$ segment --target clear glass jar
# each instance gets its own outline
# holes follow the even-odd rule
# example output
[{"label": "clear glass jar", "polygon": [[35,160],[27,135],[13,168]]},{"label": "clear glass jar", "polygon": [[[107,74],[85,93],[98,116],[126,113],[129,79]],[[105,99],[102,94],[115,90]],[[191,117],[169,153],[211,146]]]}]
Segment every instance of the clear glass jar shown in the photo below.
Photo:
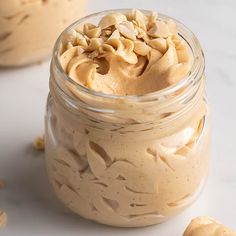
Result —
[{"label": "clear glass jar", "polygon": [[19,66],[39,62],[47,57],[51,54],[55,41],[62,30],[77,19],[85,14],[86,4],[87,0],[70,0],[72,1],[64,0],[49,0],[51,1],[43,0],[9,0],[7,1],[0,1],[0,66]]},{"label": "clear glass jar", "polygon": [[[193,203],[201,191],[207,176],[209,153],[209,132],[208,107],[205,95],[204,58],[201,48],[197,39],[185,26],[176,21],[179,34],[189,45],[194,56],[194,60],[190,75],[178,83],[160,91],[140,96],[118,96],[104,94],[90,90],[76,83],[68,77],[61,67],[59,59],[61,41],[64,34],[72,29],[81,25],[85,22],[97,23],[99,19],[109,12],[105,11],[82,19],[66,29],[55,45],[51,66],[50,89],[47,106],[45,139],[46,143],[46,159],[49,177],[58,198],[70,209],[81,216],[104,224],[125,227],[133,227],[150,225],[162,222],[177,214]],[[161,19],[166,20],[171,18],[160,14]]]}]

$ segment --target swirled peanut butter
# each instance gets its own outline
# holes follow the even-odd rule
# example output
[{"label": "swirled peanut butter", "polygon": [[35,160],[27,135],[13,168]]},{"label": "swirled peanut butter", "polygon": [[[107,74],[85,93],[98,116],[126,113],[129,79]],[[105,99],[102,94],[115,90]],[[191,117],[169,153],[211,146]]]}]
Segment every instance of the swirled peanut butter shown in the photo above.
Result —
[{"label": "swirled peanut butter", "polygon": [[236,232],[233,231],[225,226],[221,224],[215,220],[209,217],[200,217],[193,219],[186,229],[183,235],[184,236],[236,236]]},{"label": "swirled peanut butter", "polygon": [[97,26],[89,23],[83,24],[83,30],[79,29],[74,29],[65,36],[62,50],[61,61],[63,68],[72,79],[81,84],[93,90],[105,93],[120,95],[141,95],[160,90],[174,84],[188,75],[190,71],[192,60],[192,56],[186,42],[180,39],[177,33],[175,21],[170,20],[166,22],[158,20],[156,12],[146,16],[138,10],[134,10],[128,14],[111,13],[103,17]]},{"label": "swirled peanut butter", "polygon": [[[208,161],[208,135],[205,116],[207,111],[207,106],[203,95],[204,83],[200,83],[185,94],[185,88],[169,96],[164,96],[155,100],[139,102],[127,99],[127,95],[142,95],[160,90],[178,82],[190,73],[190,69],[192,62],[192,55],[187,44],[178,37],[176,25],[172,20],[164,21],[158,18],[156,13],[144,14],[140,11],[134,10],[126,14],[114,12],[104,16],[97,25],[86,23],[62,34],[62,44],[60,50],[60,64],[68,76],[78,84],[104,94],[125,95],[111,100],[103,96],[94,96],[79,89],[67,80],[60,80],[58,71],[54,72],[54,60],[52,64],[51,98],[49,96],[46,127],[45,146],[49,177],[56,193],[63,203],[73,211],[86,218],[110,225],[130,227],[150,225],[162,222],[175,215],[190,205],[199,193],[204,182],[207,171]],[[65,103],[62,97],[57,93],[57,86],[61,86],[72,97],[74,102],[81,104],[77,110],[71,102]],[[180,96],[182,93],[192,98],[182,101]],[[184,115],[179,115],[184,110]]]},{"label": "swirled peanut butter", "polygon": [[64,0],[9,0],[5,1],[0,1],[0,66],[16,66],[34,63],[40,61],[51,54],[53,46],[58,35],[66,26],[70,24],[76,19],[85,13],[86,0],[70,0],[72,1]]}]

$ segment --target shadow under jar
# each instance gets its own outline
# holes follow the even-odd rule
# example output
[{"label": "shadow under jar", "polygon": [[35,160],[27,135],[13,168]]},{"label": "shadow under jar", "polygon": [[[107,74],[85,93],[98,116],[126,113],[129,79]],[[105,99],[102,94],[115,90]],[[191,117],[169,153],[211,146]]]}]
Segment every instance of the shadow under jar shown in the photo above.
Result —
[{"label": "shadow under jar", "polygon": [[[190,75],[174,85],[156,92],[139,96],[121,96],[104,94],[90,90],[76,83],[67,76],[61,67],[59,60],[60,52],[60,46],[63,34],[85,22],[97,23],[107,12],[102,12],[79,20],[67,29],[58,40],[55,47],[51,66],[50,89],[47,106],[46,121],[46,159],[49,177],[58,198],[71,210],[85,218],[109,225],[124,227],[132,227],[145,226],[160,223],[177,214],[193,203],[201,191],[207,176],[209,156],[209,138],[208,107],[205,95],[204,60],[203,54],[197,38],[183,25],[175,20],[180,37],[189,44],[194,60]],[[172,18],[162,15],[158,15],[163,21]],[[125,13],[129,10],[121,10]]]}]

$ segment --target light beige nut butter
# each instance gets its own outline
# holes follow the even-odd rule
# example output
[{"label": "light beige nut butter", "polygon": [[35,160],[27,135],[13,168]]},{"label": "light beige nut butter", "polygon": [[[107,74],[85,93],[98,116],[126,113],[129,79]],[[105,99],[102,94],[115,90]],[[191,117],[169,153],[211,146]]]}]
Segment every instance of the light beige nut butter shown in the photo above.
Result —
[{"label": "light beige nut butter", "polygon": [[51,54],[56,39],[61,31],[75,20],[81,17],[85,14],[87,0],[70,0],[72,1],[64,0],[9,0],[5,1],[0,1],[0,66],[20,66],[38,62],[40,62]]},{"label": "light beige nut butter", "polygon": [[58,198],[69,208],[83,217],[105,224],[123,227],[135,227],[156,224],[164,221],[177,214],[193,203],[202,189],[207,175],[209,155],[209,130],[208,107],[205,93],[204,58],[198,40],[184,25],[169,17],[153,12],[137,10],[118,10],[98,13],[84,18],[76,22],[64,31],[57,41],[54,49],[51,67],[50,92],[48,99],[46,118],[45,143],[46,159],[49,177]]}]

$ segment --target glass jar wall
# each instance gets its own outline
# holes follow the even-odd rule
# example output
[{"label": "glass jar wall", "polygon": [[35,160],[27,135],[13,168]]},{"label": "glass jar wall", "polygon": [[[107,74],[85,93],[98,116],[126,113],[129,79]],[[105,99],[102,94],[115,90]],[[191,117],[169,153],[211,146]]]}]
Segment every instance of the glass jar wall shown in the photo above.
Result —
[{"label": "glass jar wall", "polygon": [[[123,227],[132,227],[143,226],[160,223],[177,214],[193,203],[201,191],[207,175],[209,155],[209,130],[208,107],[205,95],[204,60],[201,48],[195,36],[185,27],[177,22],[179,34],[190,46],[194,59],[193,65],[189,76],[176,84],[160,91],[140,96],[126,96],[110,95],[92,91],[74,82],[64,73],[59,61],[60,44],[63,34],[80,25],[84,22],[96,22],[108,12],[103,12],[85,18],[77,22],[65,31],[58,40],[55,47],[51,66],[50,91],[48,99],[46,119],[46,159],[49,177],[56,194],[61,201],[74,212],[86,218],[105,224]],[[163,19],[170,19],[170,17],[159,15]]]}]

